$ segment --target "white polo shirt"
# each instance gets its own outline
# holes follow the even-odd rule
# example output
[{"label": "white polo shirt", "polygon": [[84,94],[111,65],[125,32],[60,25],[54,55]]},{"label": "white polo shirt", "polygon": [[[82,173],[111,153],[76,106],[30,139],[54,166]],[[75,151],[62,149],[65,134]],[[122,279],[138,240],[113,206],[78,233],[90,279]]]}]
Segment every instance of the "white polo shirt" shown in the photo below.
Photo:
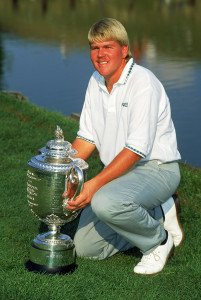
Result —
[{"label": "white polo shirt", "polygon": [[80,119],[80,127],[78,133],[78,137],[95,144],[99,152],[101,160],[106,167],[121,150],[125,147],[141,156],[143,161],[156,160],[160,163],[176,161],[181,158],[177,148],[177,143],[175,129],[172,121],[169,100],[162,85],[152,72],[134,63],[133,59],[130,59],[126,65],[118,81],[114,85],[111,93],[108,93],[103,76],[101,76],[96,70],[90,79],[86,93],[85,100]]}]

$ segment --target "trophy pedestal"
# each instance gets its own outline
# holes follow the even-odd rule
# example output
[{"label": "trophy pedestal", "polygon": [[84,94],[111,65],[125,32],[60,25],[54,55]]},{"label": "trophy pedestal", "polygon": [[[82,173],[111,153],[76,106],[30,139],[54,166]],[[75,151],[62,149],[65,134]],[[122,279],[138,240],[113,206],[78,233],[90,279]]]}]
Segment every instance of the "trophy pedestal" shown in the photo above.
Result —
[{"label": "trophy pedestal", "polygon": [[74,272],[77,267],[75,261],[75,251],[73,242],[71,238],[67,235],[58,233],[57,231],[50,231],[43,234],[39,234],[32,242],[30,253],[30,260],[26,262],[25,267],[30,271],[43,273],[50,274],[65,274]]}]

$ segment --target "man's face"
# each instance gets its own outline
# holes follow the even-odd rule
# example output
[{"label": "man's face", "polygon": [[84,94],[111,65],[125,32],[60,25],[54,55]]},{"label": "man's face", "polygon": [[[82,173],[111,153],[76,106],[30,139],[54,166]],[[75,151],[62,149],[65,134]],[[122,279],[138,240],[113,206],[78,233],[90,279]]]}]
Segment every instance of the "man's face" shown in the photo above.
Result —
[{"label": "man's face", "polygon": [[95,42],[90,45],[90,57],[93,64],[95,68],[106,80],[110,80],[112,78],[119,80],[118,79],[120,76],[125,65],[125,57],[127,56],[128,50],[128,46],[121,46],[118,42],[110,40],[108,41]]}]

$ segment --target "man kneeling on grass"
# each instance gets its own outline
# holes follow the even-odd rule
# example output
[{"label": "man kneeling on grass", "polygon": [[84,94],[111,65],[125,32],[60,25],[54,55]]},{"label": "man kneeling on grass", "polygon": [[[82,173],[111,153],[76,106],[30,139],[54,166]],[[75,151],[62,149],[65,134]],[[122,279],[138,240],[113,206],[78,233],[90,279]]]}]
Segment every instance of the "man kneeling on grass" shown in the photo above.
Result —
[{"label": "man kneeling on grass", "polygon": [[[96,148],[99,152],[100,158],[105,167],[98,175],[84,183],[83,189],[79,196],[73,201],[68,201],[67,209],[72,210],[83,209],[74,241],[77,255],[83,257],[103,259],[113,255],[119,251],[124,251],[137,246],[143,254],[141,260],[134,268],[134,272],[140,274],[152,274],[162,271],[174,247],[179,245],[183,239],[183,232],[178,222],[175,204],[172,196],[180,183],[180,173],[178,163],[180,155],[177,149],[176,133],[171,117],[170,103],[163,86],[151,71],[136,64],[133,59],[129,47],[129,42],[126,30],[120,22],[114,19],[106,18],[92,25],[88,35],[90,50],[90,55],[95,71],[90,79],[80,120],[80,125],[77,137],[72,145],[78,152],[77,156],[86,160]],[[152,212],[161,206],[165,216],[163,223]]]}]

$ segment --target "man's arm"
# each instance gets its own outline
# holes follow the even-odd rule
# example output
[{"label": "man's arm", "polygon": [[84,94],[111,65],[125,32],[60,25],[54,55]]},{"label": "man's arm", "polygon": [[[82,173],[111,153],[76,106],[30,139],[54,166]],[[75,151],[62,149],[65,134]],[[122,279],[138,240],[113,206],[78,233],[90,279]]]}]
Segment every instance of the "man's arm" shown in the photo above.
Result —
[{"label": "man's arm", "polygon": [[87,160],[95,149],[96,147],[95,145],[91,143],[86,141],[86,140],[78,138],[76,138],[72,144],[72,147],[79,152],[76,155],[76,157],[82,158],[83,160]]},{"label": "man's arm", "polygon": [[94,181],[96,181],[97,186],[101,187],[114,179],[119,177],[125,173],[136,163],[141,159],[141,156],[126,148],[124,148],[113,160],[108,166],[101,171],[98,175],[94,177]]},{"label": "man's arm", "polygon": [[103,169],[100,173],[90,180],[84,183],[84,186],[82,191],[75,200],[71,201],[69,199],[67,209],[73,210],[77,210],[78,209],[83,208],[89,204],[90,203],[93,196],[100,188],[109,182],[119,177],[125,173],[135,164],[142,158],[137,154],[126,148],[124,148],[114,159],[108,166]]}]

